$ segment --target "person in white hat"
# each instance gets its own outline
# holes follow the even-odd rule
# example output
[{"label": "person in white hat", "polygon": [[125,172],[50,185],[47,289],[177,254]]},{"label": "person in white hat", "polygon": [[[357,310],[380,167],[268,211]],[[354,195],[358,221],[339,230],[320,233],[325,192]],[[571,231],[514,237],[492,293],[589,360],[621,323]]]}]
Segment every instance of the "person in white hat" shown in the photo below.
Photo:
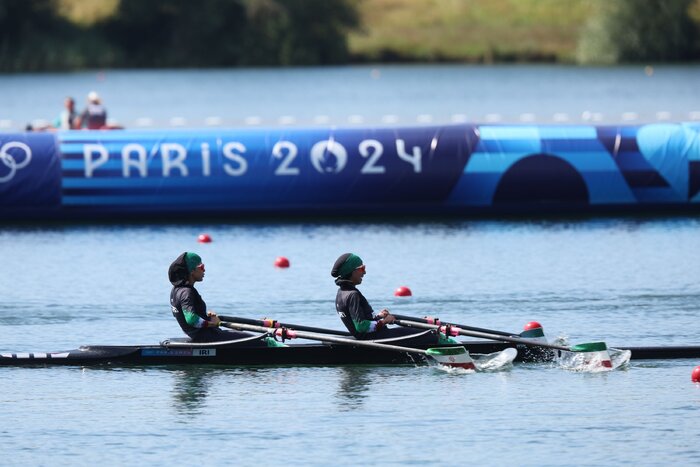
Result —
[{"label": "person in white hat", "polygon": [[88,103],[84,111],[81,113],[78,124],[78,128],[86,127],[88,129],[101,129],[106,127],[107,121],[107,113],[106,109],[101,102],[101,100],[97,92],[91,91],[88,95]]}]

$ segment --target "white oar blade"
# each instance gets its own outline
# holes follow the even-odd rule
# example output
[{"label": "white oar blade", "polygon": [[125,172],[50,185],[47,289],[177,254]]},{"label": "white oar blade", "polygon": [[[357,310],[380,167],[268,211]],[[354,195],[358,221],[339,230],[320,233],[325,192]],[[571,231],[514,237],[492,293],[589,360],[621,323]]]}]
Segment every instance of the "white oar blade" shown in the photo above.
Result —
[{"label": "white oar blade", "polygon": [[613,363],[609,352],[607,346],[604,342],[595,342],[576,345],[571,347],[571,352],[563,352],[560,358],[560,362],[565,368],[580,371],[598,372],[599,371],[609,371],[613,369]]},{"label": "white oar blade", "polygon": [[609,352],[612,362],[612,369],[615,370],[627,367],[631,359],[632,352],[629,350],[624,350],[612,348],[608,348]]},{"label": "white oar blade", "polygon": [[518,351],[514,348],[507,348],[499,352],[487,354],[472,355],[477,370],[482,371],[488,371],[492,372],[499,371],[512,367],[513,362],[518,355]]},{"label": "white oar blade", "polygon": [[437,361],[439,364],[450,367],[474,370],[476,369],[474,362],[470,356],[468,351],[463,347],[441,347],[439,348],[431,348],[427,349],[426,353]]}]

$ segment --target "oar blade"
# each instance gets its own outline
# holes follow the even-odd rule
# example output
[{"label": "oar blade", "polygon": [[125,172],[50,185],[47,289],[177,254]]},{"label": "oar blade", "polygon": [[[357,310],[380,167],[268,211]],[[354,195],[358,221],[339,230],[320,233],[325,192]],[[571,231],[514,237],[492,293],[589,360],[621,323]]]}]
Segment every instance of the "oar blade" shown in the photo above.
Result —
[{"label": "oar blade", "polygon": [[456,346],[454,347],[447,347],[431,348],[427,349],[426,354],[433,358],[440,364],[448,367],[461,368],[472,370],[477,370],[474,362],[467,351],[464,347]]},{"label": "oar blade", "polygon": [[584,367],[588,367],[609,370],[613,368],[612,360],[607,346],[605,342],[592,342],[575,345],[570,348],[571,352],[580,355],[579,359]]},{"label": "oar blade", "polygon": [[517,349],[510,347],[501,351],[488,354],[474,354],[472,357],[478,371],[483,372],[493,372],[506,370],[512,367],[512,364],[518,354]]}]

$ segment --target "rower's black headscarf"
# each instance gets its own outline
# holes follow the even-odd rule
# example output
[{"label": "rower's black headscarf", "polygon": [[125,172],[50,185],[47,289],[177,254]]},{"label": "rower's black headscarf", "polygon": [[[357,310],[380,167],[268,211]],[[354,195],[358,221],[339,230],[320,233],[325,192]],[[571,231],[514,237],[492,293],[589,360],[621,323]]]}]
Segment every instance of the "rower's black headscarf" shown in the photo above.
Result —
[{"label": "rower's black headscarf", "polygon": [[173,286],[185,286],[188,282],[190,273],[197,265],[201,263],[201,259],[197,254],[189,252],[184,252],[173,261],[170,266],[168,272],[168,276],[170,281]]},{"label": "rower's black headscarf", "polygon": [[352,253],[345,253],[336,260],[331,271],[331,276],[335,278],[336,283],[343,280],[348,280],[352,274],[354,270],[363,264],[362,258]]}]

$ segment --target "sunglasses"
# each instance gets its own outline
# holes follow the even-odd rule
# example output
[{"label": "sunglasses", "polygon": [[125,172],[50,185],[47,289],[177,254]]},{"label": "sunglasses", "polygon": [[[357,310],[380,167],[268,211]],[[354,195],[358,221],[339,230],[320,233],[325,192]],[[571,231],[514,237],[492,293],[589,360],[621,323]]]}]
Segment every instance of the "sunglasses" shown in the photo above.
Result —
[{"label": "sunglasses", "polygon": [[205,272],[205,265],[202,263],[198,265],[197,264],[196,269],[202,270],[200,271]]},{"label": "sunglasses", "polygon": [[360,270],[360,271],[364,272],[366,271],[366,267],[363,263],[362,265],[356,268],[356,270]]}]

